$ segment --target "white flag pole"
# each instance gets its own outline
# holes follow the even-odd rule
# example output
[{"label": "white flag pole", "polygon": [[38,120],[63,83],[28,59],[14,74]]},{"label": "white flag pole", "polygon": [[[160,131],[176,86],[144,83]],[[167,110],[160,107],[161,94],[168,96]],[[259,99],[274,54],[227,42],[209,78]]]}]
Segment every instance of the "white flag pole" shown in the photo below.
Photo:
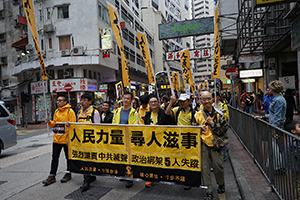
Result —
[{"label": "white flag pole", "polygon": [[170,74],[170,70],[168,65],[166,61],[165,62],[165,66],[167,70],[167,73],[170,86],[173,99],[174,97],[175,99],[175,94],[172,82]]},{"label": "white flag pole", "polygon": [[[46,86],[46,81],[43,81],[44,87],[45,87],[43,91],[44,102],[45,110],[45,118],[49,117],[48,116],[47,110],[46,97],[46,93],[45,89],[47,89]],[[48,122],[47,124],[46,122],[47,126],[47,129],[48,137],[50,137],[49,128]]]}]

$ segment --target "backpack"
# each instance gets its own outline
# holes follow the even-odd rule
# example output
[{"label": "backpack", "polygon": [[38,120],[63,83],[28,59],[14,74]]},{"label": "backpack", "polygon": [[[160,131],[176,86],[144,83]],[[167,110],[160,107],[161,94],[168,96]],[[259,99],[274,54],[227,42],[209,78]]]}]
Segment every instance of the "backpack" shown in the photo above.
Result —
[{"label": "backpack", "polygon": [[[93,106],[92,116],[90,117],[90,116],[79,118],[77,119],[77,123],[79,119],[84,119],[88,120],[91,119],[92,123],[94,123],[94,115],[95,109]],[[80,111],[79,110],[79,112],[80,112]]]},{"label": "backpack", "polygon": [[[194,123],[196,123],[196,121],[194,117],[194,116],[196,112],[196,110],[191,108],[192,114],[191,120],[190,121],[192,126]],[[178,111],[177,110],[176,115],[174,121],[175,119],[175,125],[177,125],[179,113],[182,112],[180,111],[184,109],[180,107],[182,106],[179,106]]]},{"label": "backpack", "polygon": [[[211,127],[211,125],[209,125],[209,127],[211,131],[213,134],[218,136],[221,137],[225,136],[226,133],[229,128],[229,126],[225,119],[225,117],[223,121],[219,122],[220,120],[220,116],[224,116],[220,113],[219,113],[216,111],[214,116],[211,116],[215,124],[215,127]],[[202,113],[205,119],[206,120],[208,116],[204,111],[203,109],[202,112]]]}]

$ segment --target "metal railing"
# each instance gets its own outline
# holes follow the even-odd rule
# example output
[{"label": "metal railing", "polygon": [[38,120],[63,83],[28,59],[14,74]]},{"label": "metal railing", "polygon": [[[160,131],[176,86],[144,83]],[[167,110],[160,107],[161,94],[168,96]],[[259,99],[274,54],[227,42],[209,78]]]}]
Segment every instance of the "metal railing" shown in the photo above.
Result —
[{"label": "metal railing", "polygon": [[300,182],[299,178],[300,160],[300,137],[276,127],[269,123],[230,106],[229,105],[230,120],[229,124],[245,148],[253,158],[255,163],[257,164],[263,174],[271,185],[273,191],[282,199],[290,200],[291,199],[300,199]]}]

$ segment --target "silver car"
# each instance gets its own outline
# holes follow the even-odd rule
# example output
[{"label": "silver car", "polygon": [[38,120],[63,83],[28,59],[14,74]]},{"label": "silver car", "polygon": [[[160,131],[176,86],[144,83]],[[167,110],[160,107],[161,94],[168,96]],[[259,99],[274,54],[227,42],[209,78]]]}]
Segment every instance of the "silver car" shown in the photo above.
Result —
[{"label": "silver car", "polygon": [[1,151],[17,144],[17,135],[15,126],[15,122],[10,113],[5,107],[5,105],[3,101],[0,101],[0,153],[1,155]]}]

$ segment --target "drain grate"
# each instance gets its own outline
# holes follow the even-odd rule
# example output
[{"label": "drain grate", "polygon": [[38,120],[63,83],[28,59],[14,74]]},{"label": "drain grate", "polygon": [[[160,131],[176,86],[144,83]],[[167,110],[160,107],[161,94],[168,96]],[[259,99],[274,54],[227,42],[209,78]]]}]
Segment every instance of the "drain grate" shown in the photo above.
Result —
[{"label": "drain grate", "polygon": [[97,186],[91,186],[90,189],[84,192],[81,192],[81,189],[78,189],[66,196],[65,195],[65,199],[82,200],[97,200],[99,199],[109,192],[112,188]]}]

